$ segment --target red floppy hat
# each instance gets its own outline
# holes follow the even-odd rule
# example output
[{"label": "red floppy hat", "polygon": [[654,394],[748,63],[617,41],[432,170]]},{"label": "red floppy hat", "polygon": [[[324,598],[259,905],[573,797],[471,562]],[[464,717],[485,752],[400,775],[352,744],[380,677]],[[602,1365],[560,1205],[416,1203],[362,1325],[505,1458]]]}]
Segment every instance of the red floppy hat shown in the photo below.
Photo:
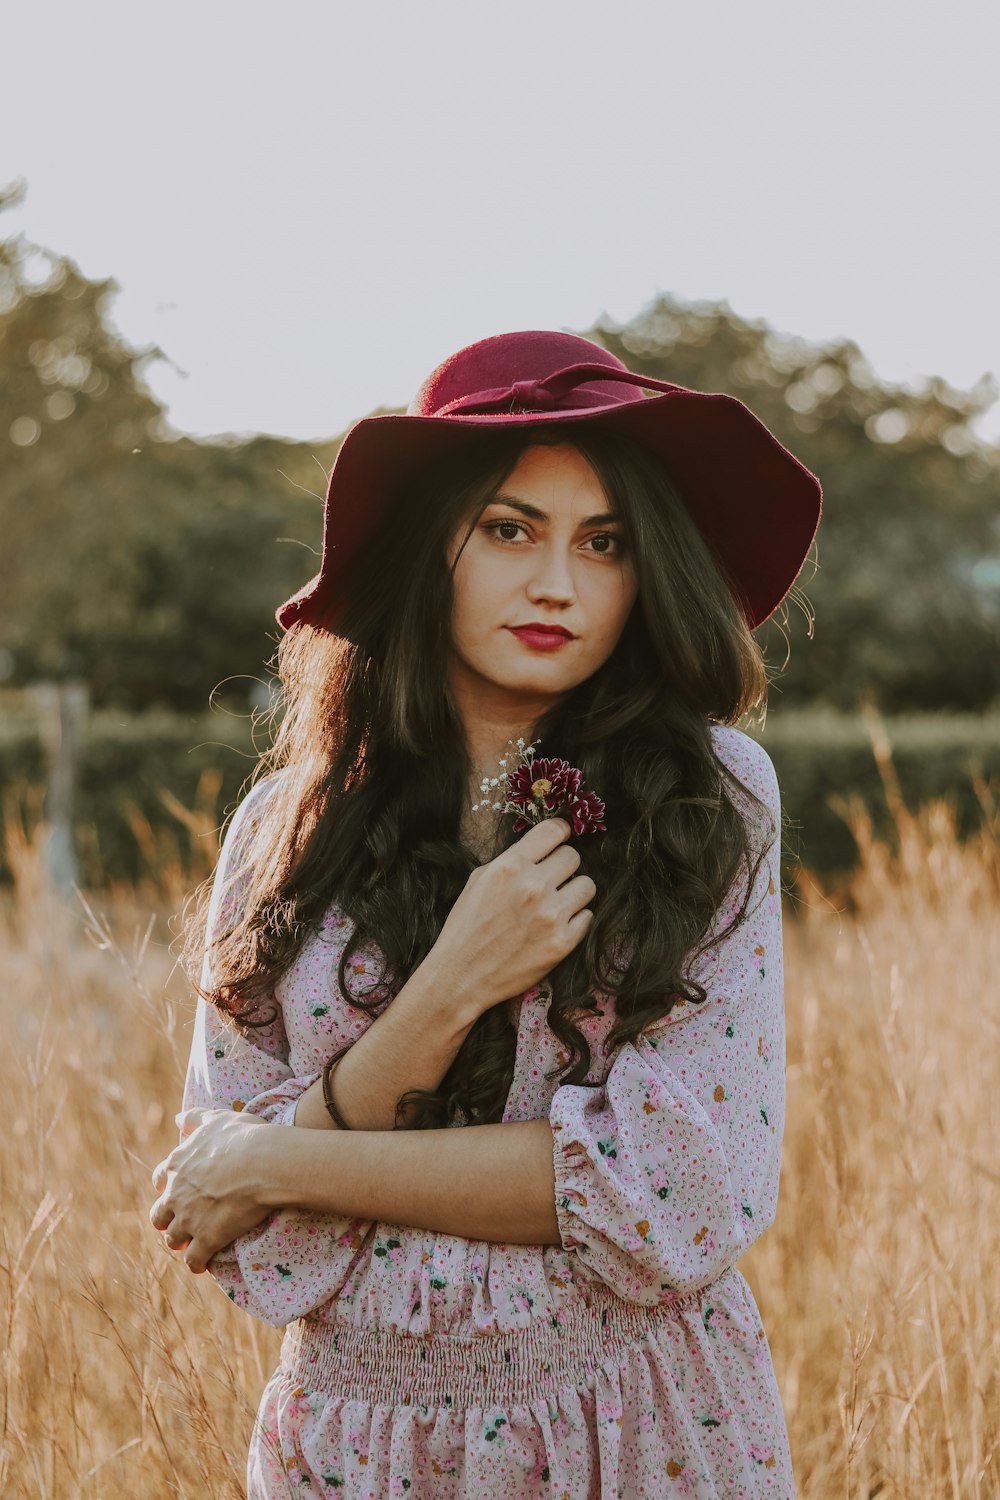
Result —
[{"label": "red floppy hat", "polygon": [[[392,496],[409,473],[477,431],[530,427],[534,423],[566,423],[568,441],[572,441],[572,423],[585,421],[632,435],[660,459],[717,558],[751,629],[764,622],[788,594],[805,560],[819,525],[822,505],[821,484],[741,401],[727,394],[696,391],[633,372],[604,348],[580,336],[550,331],[521,331],[490,337],[463,348],[442,363],[425,381],[404,415],[386,414],[360,420],[346,433],[332,469],[325,504],[321,570],[275,612],[285,629],[299,621],[334,626],[351,560],[384,513]],[[643,389],[662,393],[645,398]]]}]

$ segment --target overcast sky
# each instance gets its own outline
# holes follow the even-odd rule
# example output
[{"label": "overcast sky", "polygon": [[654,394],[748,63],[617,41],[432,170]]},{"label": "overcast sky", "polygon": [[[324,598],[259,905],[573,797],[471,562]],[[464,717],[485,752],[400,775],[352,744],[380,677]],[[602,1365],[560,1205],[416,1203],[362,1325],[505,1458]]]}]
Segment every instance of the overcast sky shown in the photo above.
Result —
[{"label": "overcast sky", "polygon": [[[490,333],[538,326],[583,331],[603,314],[625,322],[662,290],[686,301],[726,301],[736,314],[815,341],[854,338],[884,379],[917,384],[934,373],[963,388],[1000,366],[998,151],[1000,147],[1000,7],[995,0],[744,0],[642,3],[617,0],[510,0],[499,6],[452,0],[258,3],[186,0],[150,7],[110,0],[48,6],[16,1],[4,10],[4,80],[0,95],[0,184],[26,179],[27,198],[0,226],[70,256],[87,276],[119,281],[111,318],[133,345],[159,344],[172,360],[148,373],[174,427],[197,435],[266,432],[319,440],[380,405],[404,405],[429,370],[454,349]],[[1000,442],[1000,401],[979,428]]]}]

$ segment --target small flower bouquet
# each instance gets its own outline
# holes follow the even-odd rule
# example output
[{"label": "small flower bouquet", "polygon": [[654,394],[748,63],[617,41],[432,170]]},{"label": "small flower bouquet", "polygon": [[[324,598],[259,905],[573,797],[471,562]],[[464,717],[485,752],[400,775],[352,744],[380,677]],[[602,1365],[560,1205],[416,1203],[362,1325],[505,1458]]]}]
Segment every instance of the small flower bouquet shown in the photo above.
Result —
[{"label": "small flower bouquet", "polygon": [[[473,804],[473,811],[485,808],[516,814],[513,832],[519,833],[548,817],[562,817],[571,823],[574,835],[606,830],[603,820],[606,804],[594,793],[583,788],[581,772],[561,758],[535,758],[536,745],[525,745],[524,738],[517,738],[516,751],[520,761],[513,770],[506,770],[509,756],[502,757],[500,763],[502,777],[486,777],[481,784],[482,800]],[[503,800],[493,801],[493,796],[500,796]]]}]

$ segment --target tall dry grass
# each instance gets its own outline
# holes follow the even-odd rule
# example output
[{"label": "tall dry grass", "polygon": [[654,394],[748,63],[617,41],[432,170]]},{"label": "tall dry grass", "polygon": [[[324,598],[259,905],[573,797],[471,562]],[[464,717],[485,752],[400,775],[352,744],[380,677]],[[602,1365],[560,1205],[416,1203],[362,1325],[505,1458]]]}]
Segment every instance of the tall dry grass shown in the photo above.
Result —
[{"label": "tall dry grass", "polygon": [[[785,1402],[800,1496],[922,1499],[1000,1496],[1000,1254],[997,1187],[1000,1134],[1000,872],[993,819],[971,843],[959,844],[949,806],[935,803],[913,818],[896,799],[897,852],[874,840],[863,807],[844,807],[862,849],[859,869],[847,889],[827,892],[804,870],[786,900],[788,1118],[778,1221],[743,1264],[759,1296]],[[117,891],[67,913],[43,888],[37,844],[12,834],[10,856],[18,884],[1,909],[3,1036],[0,1076],[3,1122],[0,1306],[4,1323],[0,1490],[7,1497],[237,1497],[258,1394],[276,1359],[280,1335],[235,1310],[207,1277],[192,1277],[148,1225],[151,1168],[171,1148],[192,1003],[171,958],[166,913],[180,909],[181,887]]]},{"label": "tall dry grass", "polygon": [[778,1220],[743,1265],[758,1294],[782,1388],[801,1494],[812,1497],[994,1497],[1000,1495],[1000,869],[995,811],[984,786],[977,786],[986,816],[977,837],[961,845],[950,804],[934,801],[914,816],[902,806],[885,743],[875,740],[897,833],[893,851],[874,838],[866,809],[853,799],[841,807],[862,852],[856,876],[832,899],[803,871],[786,926],[788,1108]]}]

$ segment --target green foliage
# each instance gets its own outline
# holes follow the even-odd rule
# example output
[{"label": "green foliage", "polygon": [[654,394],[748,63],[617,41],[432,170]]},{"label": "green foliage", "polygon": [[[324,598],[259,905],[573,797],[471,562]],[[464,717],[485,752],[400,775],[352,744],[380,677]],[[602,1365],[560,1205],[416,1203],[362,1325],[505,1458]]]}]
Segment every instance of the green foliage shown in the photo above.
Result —
[{"label": "green foliage", "polygon": [[170,435],[160,407],[143,383],[143,368],[160,350],[131,351],[109,327],[106,306],[115,281],[89,282],[68,260],[46,254],[50,273],[40,282],[30,277],[38,258],[20,238],[0,243],[0,431],[12,435],[0,484],[0,644],[11,680],[85,678],[96,704],[204,706],[214,685],[233,676],[257,677],[277,638],[274,607],[315,570],[325,479],[336,445],[320,448],[261,437],[245,443],[204,443]]},{"label": "green foliage", "polygon": [[[215,833],[237,803],[266,740],[260,727],[255,733],[251,718],[218,713],[190,716],[159,708],[131,715],[115,709],[103,709],[90,716],[79,762],[74,835],[81,886],[94,889],[119,881],[133,883],[144,877],[161,878],[166,864],[173,864],[189,882],[211,870],[218,848]],[[46,811],[44,799],[46,771],[37,722],[32,715],[7,714],[0,722],[0,816],[18,818],[30,833]],[[0,884],[12,875],[5,861],[6,840],[0,830]]]},{"label": "green foliage", "polygon": [[896,798],[912,814],[936,798],[950,802],[955,812],[957,834],[964,840],[988,819],[995,823],[997,798],[1000,793],[1000,710],[985,714],[915,713],[891,717],[871,727],[860,714],[843,714],[828,708],[791,711],[783,707],[777,716],[769,712],[763,731],[752,723],[742,726],[763,744],[774,763],[790,824],[785,833],[781,865],[788,872],[798,863],[818,872],[844,874],[856,863],[857,847],[844,816],[844,805],[853,798],[862,802],[871,814],[874,835],[895,848],[899,839],[895,818]]}]

